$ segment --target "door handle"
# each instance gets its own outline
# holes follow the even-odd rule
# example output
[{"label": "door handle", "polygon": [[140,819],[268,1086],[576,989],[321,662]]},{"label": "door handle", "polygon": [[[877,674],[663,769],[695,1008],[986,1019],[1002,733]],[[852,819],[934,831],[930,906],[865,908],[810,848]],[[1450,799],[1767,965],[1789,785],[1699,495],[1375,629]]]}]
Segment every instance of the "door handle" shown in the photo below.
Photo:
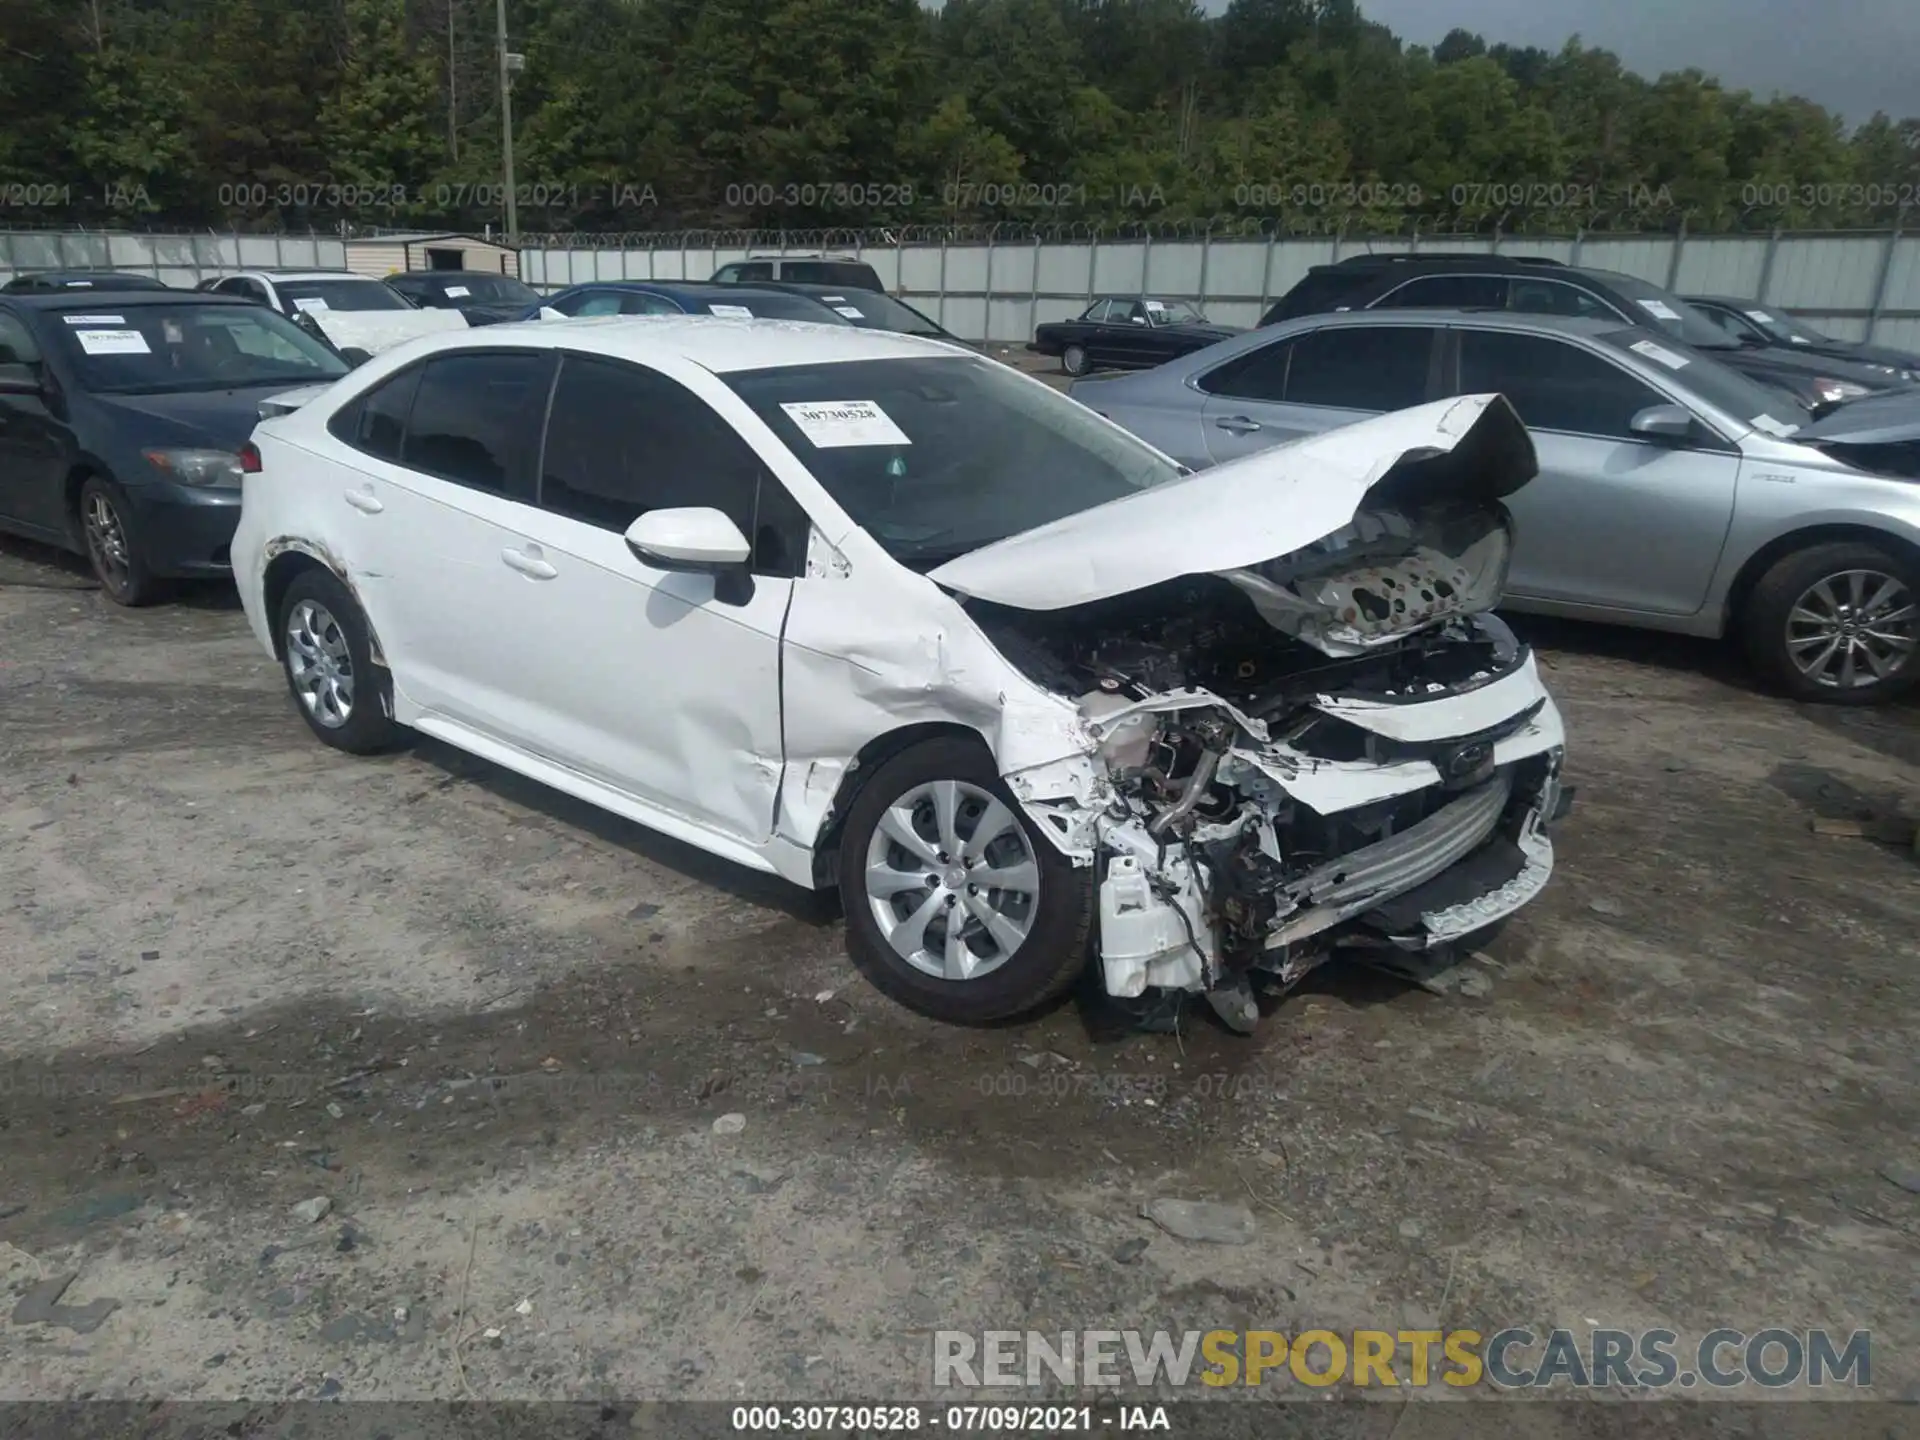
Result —
[{"label": "door handle", "polygon": [[1226,416],[1215,421],[1217,427],[1235,434],[1246,434],[1260,431],[1263,427],[1260,423],[1244,416]]},{"label": "door handle", "polygon": [[345,492],[344,497],[348,504],[365,513],[376,514],[384,511],[384,504],[373,492],[370,486]]},{"label": "door handle", "polygon": [[558,571],[542,558],[538,546],[533,546],[527,551],[520,551],[510,547],[502,549],[501,558],[509,567],[529,577],[542,580],[556,578]]}]

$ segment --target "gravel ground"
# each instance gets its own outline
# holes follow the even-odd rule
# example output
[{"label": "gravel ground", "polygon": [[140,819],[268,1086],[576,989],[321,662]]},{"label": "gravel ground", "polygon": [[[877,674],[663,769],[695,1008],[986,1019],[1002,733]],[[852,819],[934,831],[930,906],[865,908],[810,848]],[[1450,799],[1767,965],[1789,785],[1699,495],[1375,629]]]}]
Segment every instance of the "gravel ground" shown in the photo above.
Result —
[{"label": "gravel ground", "polygon": [[[351,760],[312,743],[225,590],[141,612],[118,611],[42,550],[0,543],[0,1291],[6,1312],[45,1277],[77,1273],[62,1303],[116,1302],[102,1321],[0,1324],[0,1398],[929,1397],[932,1329],[1642,1326],[1871,1328],[1877,1395],[1920,1382],[1919,1196],[1880,1173],[1920,1166],[1916,861],[1879,840],[1815,834],[1817,817],[1888,819],[1920,809],[1920,735],[1912,708],[1858,714],[1796,707],[1751,691],[1715,647],[1583,627],[1531,625],[1568,723],[1575,802],[1551,888],[1441,995],[1356,968],[1326,969],[1242,1039],[1197,1015],[1180,1036],[1118,1036],[1087,1003],[1002,1031],[944,1029],[891,1006],[852,974],[832,909],[430,743],[382,760]],[[1139,1218],[1142,1203],[1169,1196],[1245,1207],[1258,1236],[1243,1247],[1183,1243]]]}]

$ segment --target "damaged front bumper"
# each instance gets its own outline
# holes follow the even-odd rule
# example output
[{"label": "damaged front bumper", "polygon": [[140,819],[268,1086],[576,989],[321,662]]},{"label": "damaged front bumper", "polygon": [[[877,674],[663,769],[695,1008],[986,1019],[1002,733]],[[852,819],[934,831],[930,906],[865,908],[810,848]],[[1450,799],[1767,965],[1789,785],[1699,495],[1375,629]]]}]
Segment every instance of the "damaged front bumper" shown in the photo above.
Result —
[{"label": "damaged front bumper", "polygon": [[[1216,699],[1233,739],[1198,782],[1213,798],[1170,823],[1140,806],[1113,805],[1098,828],[1100,951],[1107,991],[1118,998],[1138,997],[1153,989],[1208,991],[1245,985],[1256,974],[1289,986],[1343,946],[1367,945],[1419,950],[1450,944],[1500,921],[1534,899],[1550,878],[1554,852],[1547,828],[1565,810],[1560,778],[1565,732],[1529,653],[1506,674],[1468,689],[1387,698],[1319,697],[1313,724],[1294,724],[1283,739]],[[1158,696],[1119,716],[1204,714],[1205,696]]]}]

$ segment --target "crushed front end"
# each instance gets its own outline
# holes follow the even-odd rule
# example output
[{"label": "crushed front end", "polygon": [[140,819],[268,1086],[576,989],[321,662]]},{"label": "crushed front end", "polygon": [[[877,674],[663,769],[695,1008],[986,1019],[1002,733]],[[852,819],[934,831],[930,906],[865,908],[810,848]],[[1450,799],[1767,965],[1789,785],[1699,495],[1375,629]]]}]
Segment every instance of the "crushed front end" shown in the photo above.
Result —
[{"label": "crushed front end", "polygon": [[1504,507],[1478,499],[1434,504],[1373,503],[1337,533],[1261,566],[1182,578],[1088,604],[1043,612],[980,604],[968,607],[1008,660],[1051,690],[1075,699],[1102,782],[1094,831],[1100,960],[1108,993],[1125,1001],[1165,991],[1206,991],[1230,1024],[1253,1020],[1253,988],[1285,988],[1346,946],[1425,950],[1459,941],[1509,916],[1542,890],[1554,864],[1548,828],[1561,810],[1562,723],[1529,650],[1490,610],[1504,581],[1512,534]]}]

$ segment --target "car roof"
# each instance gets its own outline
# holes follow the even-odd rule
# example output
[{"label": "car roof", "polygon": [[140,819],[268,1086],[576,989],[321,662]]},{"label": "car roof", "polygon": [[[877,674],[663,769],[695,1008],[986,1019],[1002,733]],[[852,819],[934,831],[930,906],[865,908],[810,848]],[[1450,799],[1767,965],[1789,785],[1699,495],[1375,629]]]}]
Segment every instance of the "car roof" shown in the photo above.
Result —
[{"label": "car roof", "polygon": [[139,272],[125,272],[110,270],[71,269],[20,272],[14,275],[5,283],[7,287],[18,286],[25,288],[41,285],[77,285],[77,281],[95,284],[120,280],[136,280],[144,283],[126,288],[150,289],[155,287],[172,288],[154,276],[145,275]]},{"label": "car roof", "polygon": [[811,261],[822,260],[853,263],[867,263],[856,256],[843,252],[750,252],[745,258],[749,260],[788,260]]},{"label": "car roof", "polygon": [[1567,263],[1551,257],[1479,252],[1371,252],[1347,257],[1334,263],[1311,267],[1317,271],[1349,274],[1386,271],[1398,268],[1428,267],[1437,269],[1464,266],[1485,266],[1510,273],[1543,267],[1564,269],[1571,268]]},{"label": "car roof", "polygon": [[1331,311],[1293,317],[1252,333],[1272,333],[1333,327],[1376,326],[1411,323],[1448,324],[1471,322],[1474,326],[1528,332],[1546,331],[1588,337],[1642,328],[1620,319],[1542,314],[1489,309],[1407,307],[1387,309]]},{"label": "car roof", "polygon": [[201,304],[251,306],[257,303],[244,297],[175,288],[163,290],[143,289],[122,290],[94,289],[83,291],[33,292],[11,292],[5,298],[31,310],[100,309],[105,303],[117,308],[146,305]]},{"label": "car roof", "polygon": [[509,342],[539,347],[564,348],[644,363],[665,358],[682,359],[718,374],[742,371],[866,360],[956,357],[967,354],[949,343],[887,331],[800,321],[684,315],[678,316],[610,316],[515,322],[475,330],[447,331],[410,343],[409,354],[419,356],[457,348],[496,346]]},{"label": "car roof", "polygon": [[641,280],[621,279],[577,282],[559,293],[595,289],[620,290],[663,295],[671,298],[680,296],[723,297],[788,294],[795,293],[788,282],[779,282],[764,290],[753,284],[684,280]]},{"label": "car roof", "polygon": [[380,279],[349,271],[251,268],[228,271],[208,278],[264,277],[274,281],[312,281],[363,280],[372,283],[383,283]]},{"label": "car roof", "polygon": [[1766,308],[1763,303],[1755,300],[1715,294],[1684,294],[1679,297],[1689,303],[1710,303],[1738,309],[1755,308]]}]

